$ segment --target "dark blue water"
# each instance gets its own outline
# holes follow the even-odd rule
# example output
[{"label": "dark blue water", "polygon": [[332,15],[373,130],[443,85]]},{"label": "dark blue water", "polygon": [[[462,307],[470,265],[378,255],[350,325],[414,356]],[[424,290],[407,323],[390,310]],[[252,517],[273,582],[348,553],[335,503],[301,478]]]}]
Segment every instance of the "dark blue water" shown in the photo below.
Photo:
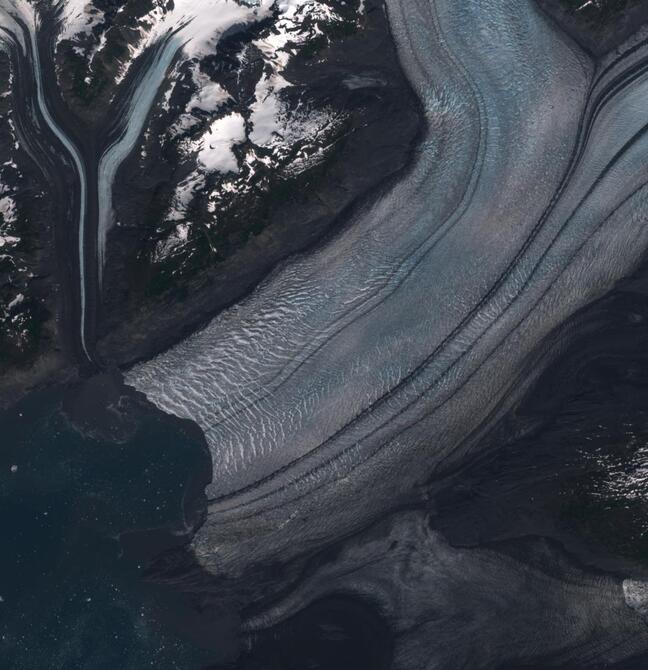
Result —
[{"label": "dark blue water", "polygon": [[[234,643],[216,624],[211,641],[190,639],[174,622],[190,616],[189,607],[174,594],[142,579],[149,558],[158,551],[186,541],[185,527],[195,522],[200,506],[199,486],[209,464],[199,435],[189,425],[145,407],[131,399],[113,427],[122,428],[121,444],[107,438],[83,436],[65,417],[65,404],[81,402],[86,389],[72,393],[60,389],[33,396],[13,411],[0,415],[0,525],[2,541],[0,556],[0,667],[9,670],[76,670],[141,670],[145,668],[200,668],[231,655]],[[106,428],[105,416],[87,418]]]}]

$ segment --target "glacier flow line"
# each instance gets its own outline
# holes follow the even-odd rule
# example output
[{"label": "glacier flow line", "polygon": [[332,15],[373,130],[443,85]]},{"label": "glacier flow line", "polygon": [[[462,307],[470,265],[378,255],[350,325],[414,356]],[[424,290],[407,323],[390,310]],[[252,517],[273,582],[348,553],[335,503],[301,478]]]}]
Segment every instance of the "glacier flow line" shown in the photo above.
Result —
[{"label": "glacier flow line", "polygon": [[60,141],[72,159],[79,179],[78,247],[79,263],[80,305],[80,340],[83,351],[89,362],[92,360],[87,347],[86,336],[86,320],[87,302],[85,268],[85,249],[87,202],[87,178],[81,155],[78,149],[56,122],[51,114],[44,95],[40,60],[35,31],[30,28],[29,40],[31,48],[35,79],[37,90],[37,100],[40,111],[45,121],[51,130]]},{"label": "glacier flow line", "polygon": [[117,171],[123,162],[131,152],[140,136],[160,88],[177,53],[184,45],[176,36],[190,21],[183,21],[177,28],[171,30],[154,45],[155,52],[149,64],[136,81],[136,87],[127,104],[124,124],[118,137],[102,154],[99,161],[97,181],[98,201],[97,246],[97,268],[99,291],[102,287],[107,236],[114,219],[112,199],[112,191]]},{"label": "glacier flow line", "polygon": [[29,48],[31,52],[38,108],[46,124],[61,143],[72,159],[79,181],[78,245],[79,252],[80,308],[80,339],[82,350],[88,361],[92,361],[86,342],[86,322],[87,300],[85,278],[85,245],[87,206],[87,180],[82,158],[78,149],[53,118],[45,99],[39,53],[36,36],[37,20],[33,13],[33,7],[23,2],[9,2],[10,8],[0,8],[0,35],[4,33],[4,41],[19,43],[27,59],[29,50],[23,39],[29,40]]}]

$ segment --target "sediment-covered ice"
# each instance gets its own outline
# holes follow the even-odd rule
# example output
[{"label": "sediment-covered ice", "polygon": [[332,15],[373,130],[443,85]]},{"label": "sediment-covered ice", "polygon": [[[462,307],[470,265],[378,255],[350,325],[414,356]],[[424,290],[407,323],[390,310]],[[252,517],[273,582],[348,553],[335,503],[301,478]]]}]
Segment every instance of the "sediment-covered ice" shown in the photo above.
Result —
[{"label": "sediment-covered ice", "polygon": [[495,668],[600,668],[633,667],[616,664],[647,650],[646,624],[648,585],[644,582],[585,572],[553,544],[542,540],[527,540],[526,561],[500,552],[499,546],[455,548],[431,528],[423,512],[396,514],[337,550],[335,560],[326,562],[299,580],[297,585],[260,615],[246,622],[246,627],[257,632],[287,619],[333,593],[351,595],[363,602],[373,603],[387,622],[394,639],[393,660],[389,667],[395,670],[483,670]]}]

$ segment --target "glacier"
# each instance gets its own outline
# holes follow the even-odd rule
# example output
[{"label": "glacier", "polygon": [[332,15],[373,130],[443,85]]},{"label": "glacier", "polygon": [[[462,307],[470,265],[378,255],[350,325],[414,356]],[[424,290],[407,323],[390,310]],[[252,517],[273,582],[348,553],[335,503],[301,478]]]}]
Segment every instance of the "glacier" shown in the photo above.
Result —
[{"label": "glacier", "polygon": [[640,38],[598,66],[530,1],[495,0],[461,2],[388,0],[387,7],[402,64],[424,107],[428,127],[407,176],[365,203],[339,234],[317,249],[285,263],[248,298],[223,313],[181,344],[127,372],[127,381],[165,411],[197,421],[207,436],[214,464],[208,518],[193,542],[199,561],[215,572],[241,569],[249,561],[266,560],[321,545],[422,494],[425,482],[457,466],[474,450],[489,427],[522,396],[542,367],[531,365],[547,336],[571,315],[606,292],[638,264],[647,245],[645,165],[648,81]]}]

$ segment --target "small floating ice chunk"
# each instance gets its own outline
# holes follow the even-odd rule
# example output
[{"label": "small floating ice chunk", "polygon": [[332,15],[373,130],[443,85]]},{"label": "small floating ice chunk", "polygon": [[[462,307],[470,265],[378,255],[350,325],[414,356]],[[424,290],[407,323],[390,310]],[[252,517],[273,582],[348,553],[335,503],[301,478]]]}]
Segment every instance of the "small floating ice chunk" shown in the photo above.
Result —
[{"label": "small floating ice chunk", "polygon": [[16,220],[16,207],[15,202],[10,196],[5,196],[0,199],[0,213],[5,223],[14,223]]},{"label": "small floating ice chunk", "polygon": [[7,246],[14,246],[20,242],[20,239],[21,238],[7,235],[4,236],[0,235],[0,248]]},{"label": "small floating ice chunk", "polygon": [[364,75],[349,75],[342,82],[345,87],[350,90],[354,90],[366,88],[370,88],[385,87],[385,81],[381,78]]},{"label": "small floating ice chunk", "polygon": [[9,304],[7,308],[10,311],[19,305],[24,302],[24,295],[20,292]]}]

